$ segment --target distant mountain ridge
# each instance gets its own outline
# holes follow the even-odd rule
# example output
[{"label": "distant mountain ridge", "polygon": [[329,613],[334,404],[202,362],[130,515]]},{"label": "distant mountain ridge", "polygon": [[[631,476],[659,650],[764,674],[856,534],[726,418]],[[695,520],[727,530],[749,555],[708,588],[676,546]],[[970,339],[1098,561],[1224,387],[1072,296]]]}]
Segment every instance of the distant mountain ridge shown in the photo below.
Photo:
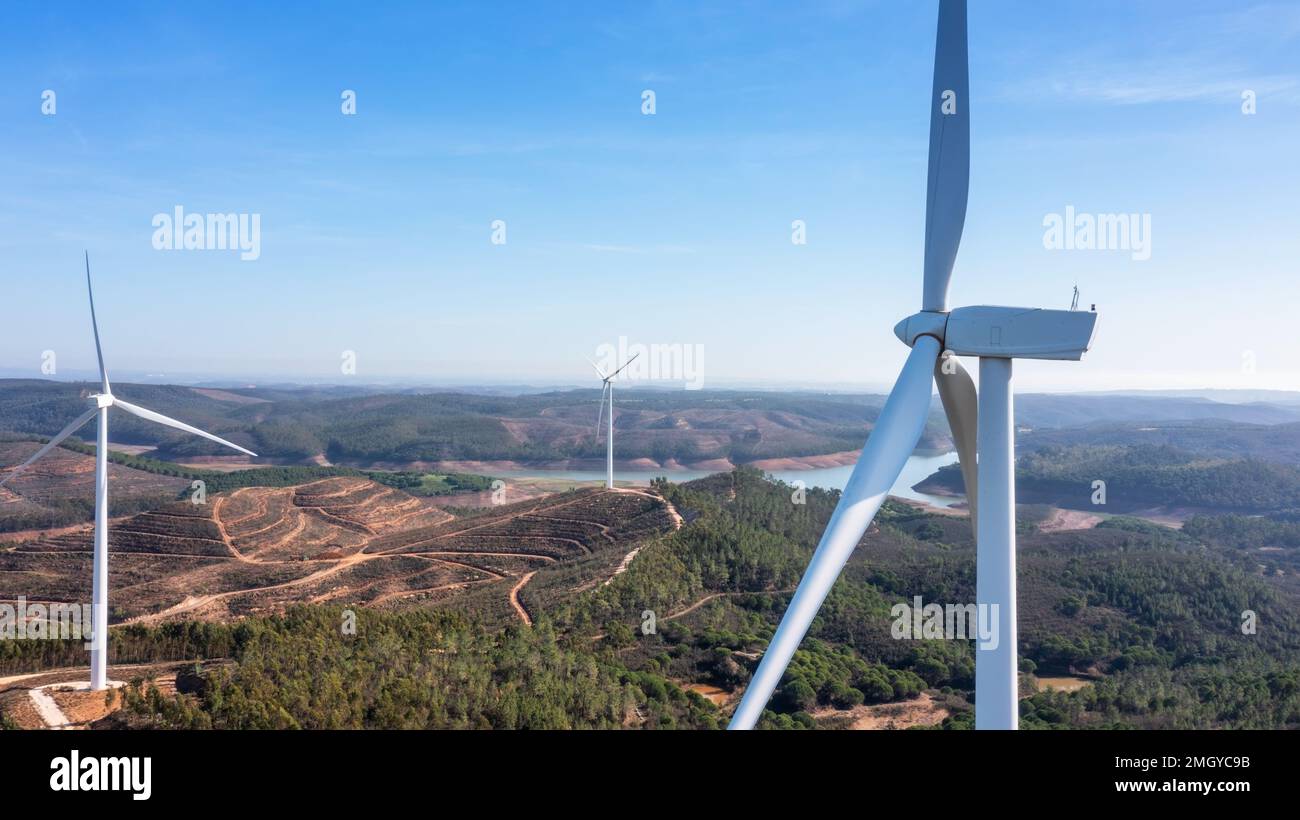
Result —
[{"label": "distant mountain ridge", "polygon": [[1118,394],[1031,394],[1020,394],[1015,397],[1017,420],[1021,426],[1062,428],[1079,426],[1102,422],[1126,422],[1212,420],[1257,424],[1277,424],[1300,421],[1300,404],[1292,406],[1260,402],[1238,403],[1218,402],[1199,397],[1170,397]]},{"label": "distant mountain ridge", "polygon": [[[525,465],[602,458],[605,444],[595,429],[598,390],[584,389],[512,395],[407,390],[380,393],[364,387],[201,387],[118,383],[115,392],[244,445],[276,463],[332,463],[353,466],[448,461],[512,461]],[[745,463],[848,452],[861,448],[885,399],[881,395],[758,390],[652,390],[630,387],[620,390],[616,402],[616,458],[622,461],[645,459],[656,464]],[[1016,397],[1022,443],[1078,443],[1096,434],[1119,444],[1135,444],[1146,435],[1180,447],[1195,441],[1229,448],[1228,453],[1285,461],[1300,453],[1300,406],[1262,402],[1219,403],[1205,398],[1117,394],[1027,394]],[[22,379],[0,381],[0,432],[50,437],[84,409],[92,384]],[[215,444],[148,426],[124,415],[113,427],[114,444],[156,448],[157,456],[176,461],[219,456]],[[918,449],[950,450],[949,432],[936,399]],[[93,424],[80,433],[87,441],[94,436]]]}]

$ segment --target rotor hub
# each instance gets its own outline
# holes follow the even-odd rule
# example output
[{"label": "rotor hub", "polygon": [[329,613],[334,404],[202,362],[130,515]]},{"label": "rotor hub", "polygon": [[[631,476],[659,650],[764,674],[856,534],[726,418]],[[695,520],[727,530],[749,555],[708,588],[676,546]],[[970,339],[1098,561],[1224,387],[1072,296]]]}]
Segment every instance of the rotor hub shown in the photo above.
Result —
[{"label": "rotor hub", "polygon": [[922,336],[931,336],[939,340],[941,346],[944,344],[949,313],[945,312],[929,311],[921,311],[900,321],[894,328],[894,333],[902,342],[910,347],[914,345],[917,339]]}]

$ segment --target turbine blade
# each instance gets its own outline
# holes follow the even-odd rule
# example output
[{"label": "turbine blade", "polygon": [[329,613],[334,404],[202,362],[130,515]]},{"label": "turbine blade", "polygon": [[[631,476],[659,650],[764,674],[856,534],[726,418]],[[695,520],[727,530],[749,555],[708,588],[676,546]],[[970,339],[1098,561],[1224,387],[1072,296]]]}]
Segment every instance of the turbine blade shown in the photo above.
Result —
[{"label": "turbine blade", "polygon": [[[936,363],[935,379],[958,455],[970,513],[972,532],[978,532],[977,525],[978,472],[976,463],[977,443],[978,399],[972,378],[953,354],[945,352]],[[953,372],[944,372],[945,366]]]},{"label": "turbine blade", "polygon": [[603,411],[605,404],[606,395],[609,387],[608,382],[605,382],[602,388],[600,403],[600,407],[598,413],[598,417],[595,430],[595,439],[597,443],[599,442],[601,426],[601,422],[603,418]]},{"label": "turbine blade", "polygon": [[591,359],[584,356],[584,359],[588,361],[599,376],[603,381],[607,378],[603,372]]},{"label": "turbine blade", "polygon": [[970,154],[970,111],[967,38],[967,0],[940,0],[932,93],[924,256],[923,311],[946,311],[949,285],[964,225],[968,199]]},{"label": "turbine blade", "polygon": [[927,419],[931,395],[933,367],[939,353],[938,340],[924,335],[916,341],[859,459],[809,565],[730,723],[730,729],[753,729],[821,605],[917,445]]},{"label": "turbine blade", "polygon": [[141,418],[184,431],[207,439],[251,456],[256,457],[256,453],[217,436],[150,410],[130,403],[114,396],[113,405]]},{"label": "turbine blade", "polygon": [[638,358],[640,352],[634,354],[631,358],[620,367],[612,373],[610,374],[609,378],[612,379],[620,372],[630,365],[634,361]]},{"label": "turbine blade", "polygon": [[87,283],[89,300],[92,317],[92,324],[101,379],[102,392],[107,395],[111,392],[103,358],[93,298],[93,289],[91,285],[91,278],[87,249],[85,256]]},{"label": "turbine blade", "polygon": [[33,455],[24,462],[13,469],[11,473],[0,481],[0,488],[21,473],[27,467],[42,457],[94,417],[98,409],[97,407],[92,407],[72,422],[52,438]]}]

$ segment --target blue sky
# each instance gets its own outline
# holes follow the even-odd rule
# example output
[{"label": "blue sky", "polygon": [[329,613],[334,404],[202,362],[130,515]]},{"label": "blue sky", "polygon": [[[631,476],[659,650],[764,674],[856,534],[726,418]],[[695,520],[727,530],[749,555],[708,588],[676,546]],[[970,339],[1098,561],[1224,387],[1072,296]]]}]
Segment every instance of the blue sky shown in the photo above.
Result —
[{"label": "blue sky", "polygon": [[[706,387],[748,383],[886,386],[907,354],[890,329],[919,306],[930,86],[937,2],[462,4],[428,7],[252,4],[212,11],[174,3],[111,8],[54,4],[5,9],[0,56],[0,372],[38,376],[43,350],[55,350],[62,376],[93,366],[80,256],[90,250],[110,372],[338,381],[341,350],[357,352],[357,380],[578,383],[591,373],[581,358],[616,340],[704,345]],[[1293,310],[1300,308],[1300,163],[1300,3],[1187,2],[1014,3],[976,0],[970,10],[972,175],[969,211],[950,302],[1068,307],[1073,284],[1102,312],[1096,347],[1084,363],[1021,364],[1021,390],[1215,386],[1300,389]],[[230,251],[155,251],[151,218],[180,204],[188,212],[260,213],[261,258],[247,263]],[[1080,212],[1151,214],[1151,259],[1136,262],[1127,251],[1054,251],[1043,248],[1043,218],[1072,204]],[[357,115],[340,113],[342,90],[356,90]],[[806,221],[808,244],[790,243],[792,220]],[[489,242],[494,219],[506,220],[507,244]],[[41,114],[42,90],[56,91],[56,115]],[[641,114],[642,90],[656,92],[656,114]],[[1243,115],[1241,93],[1255,91],[1257,114]]]}]

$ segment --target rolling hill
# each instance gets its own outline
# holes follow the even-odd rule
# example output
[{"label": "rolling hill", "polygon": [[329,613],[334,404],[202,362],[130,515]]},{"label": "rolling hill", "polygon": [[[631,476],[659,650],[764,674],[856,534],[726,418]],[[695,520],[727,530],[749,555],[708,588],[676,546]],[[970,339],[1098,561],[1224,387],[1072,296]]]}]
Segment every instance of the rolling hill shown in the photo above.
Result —
[{"label": "rolling hill", "polygon": [[[1300,466],[1252,458],[1206,456],[1165,445],[1046,445],[1019,454],[1016,466],[1017,503],[1050,505],[1103,513],[1128,512],[1146,508],[1194,508],[1202,511],[1264,513],[1300,509]],[[958,466],[950,464],[915,486],[923,492],[962,493],[964,485]],[[1094,501],[1095,481],[1105,482],[1104,504]]]},{"label": "rolling hill", "polygon": [[[435,469],[449,462],[549,466],[597,465],[603,458],[603,444],[594,437],[596,389],[511,395],[438,392],[367,392],[359,388],[217,388],[122,384],[114,388],[125,397],[199,426],[259,452],[262,464],[333,464],[361,468],[401,469],[416,466]],[[861,447],[882,404],[883,396],[801,392],[705,390],[675,391],[628,388],[621,390],[616,409],[616,459],[644,467],[722,469],[739,464],[847,453]],[[1073,428],[1077,437],[1099,425],[1111,425],[1098,434],[1125,437],[1161,431],[1156,436],[1210,439],[1216,431],[1229,430],[1231,446],[1259,451],[1278,441],[1287,455],[1300,449],[1300,404],[1217,402],[1198,397],[1027,394],[1017,397],[1018,420],[1027,438]],[[84,407],[87,385],[33,380],[0,380],[0,433],[50,436]],[[247,463],[240,457],[224,456],[215,444],[124,417],[113,428],[114,444],[133,446],[163,460],[233,466]],[[951,443],[942,411],[936,403],[920,443],[921,450],[948,450]]]},{"label": "rolling hill", "polygon": [[[451,516],[429,502],[360,478],[330,478],[289,488],[237,488],[206,509],[186,504],[125,519],[114,531],[115,619],[112,662],[168,670],[170,685],[140,677],[104,725],[122,727],[719,728],[746,684],[839,495],[810,489],[804,505],[791,505],[791,488],[740,469],[685,484],[657,482],[651,493],[579,491]],[[1048,532],[1021,521],[1022,725],[1026,728],[1300,727],[1300,547],[1224,542],[1225,530],[1180,531],[1115,517],[1094,528]],[[931,602],[968,602],[974,594],[974,548],[967,518],[929,513],[890,501],[837,582],[762,721],[768,727],[970,726],[974,655],[969,641],[894,639],[890,607],[918,595]],[[86,582],[84,535],[62,534],[0,554],[0,574],[33,593],[75,601]],[[84,662],[84,646],[50,641],[0,642],[0,672],[43,670]],[[1269,626],[1255,634],[1240,629],[1243,611],[1255,612]],[[1041,681],[1066,676],[1076,691],[1037,691]],[[356,611],[356,635],[339,635],[340,616]],[[15,697],[0,686],[0,709]]]},{"label": "rolling hill", "polygon": [[[109,531],[112,622],[153,623],[181,618],[211,620],[281,611],[299,602],[394,608],[465,605],[484,617],[528,620],[526,599],[520,600],[523,579],[536,580],[528,595],[551,599],[565,595],[564,583],[610,578],[626,555],[625,544],[674,529],[673,514],[663,499],[642,490],[583,490],[484,509],[460,519],[424,499],[362,478],[332,478],[290,487],[250,487],[215,496],[208,505],[179,502],[114,521]],[[0,568],[8,590],[20,590],[30,600],[77,602],[89,597],[91,531],[83,528],[21,542],[0,554]]]},{"label": "rolling hill", "polygon": [[[593,436],[598,392],[585,390],[517,396],[492,396],[450,393],[349,395],[339,398],[317,390],[285,391],[232,390],[125,384],[114,387],[124,397],[196,424],[250,448],[274,463],[328,462],[353,466],[398,465],[456,460],[540,462],[603,458],[603,446]],[[883,397],[713,391],[679,392],[624,390],[620,394],[616,415],[616,457],[688,464],[721,460],[741,461],[838,452],[860,448]],[[50,436],[83,407],[86,387],[67,383],[0,380],[0,431]],[[113,429],[114,443],[157,446],[156,455],[174,461],[196,460],[219,453],[206,442],[125,419]],[[946,447],[946,436],[934,425],[926,437],[934,447]]]},{"label": "rolling hill", "polygon": [[[463,517],[366,533],[386,505],[405,504],[415,519],[432,514],[366,483],[333,479],[293,490],[239,491],[212,517],[188,516],[186,561],[226,563],[225,575],[237,574],[231,546],[257,562],[257,588],[142,620],[114,631],[114,663],[171,664],[172,689],[143,677],[126,691],[125,706],[99,725],[206,728],[719,728],[742,691],[837,500],[837,492],[809,491],[805,506],[791,505],[789,488],[744,469],[680,485],[660,483],[653,490],[688,522],[679,529],[662,515],[665,503],[633,494],[574,493]],[[1280,728],[1300,726],[1300,594],[1292,568],[1264,567],[1260,550],[1234,548],[1154,525],[1115,519],[1096,528],[1045,533],[1021,522],[1022,728]],[[974,594],[974,553],[968,521],[888,502],[832,591],[762,721],[767,728],[924,726],[969,728],[974,651],[968,641],[894,639],[889,608],[918,594],[930,602],[968,601]],[[322,525],[337,515],[340,559],[319,554],[297,562],[277,544],[303,520]],[[0,645],[2,669],[48,668],[84,657],[84,648],[45,641]],[[209,569],[192,569],[181,586],[146,580],[131,588],[202,597],[219,589],[183,590]],[[359,601],[357,634],[339,636],[339,613]],[[1244,611],[1256,612],[1269,627],[1250,634],[1240,628]],[[1066,676],[1074,691],[1039,689],[1041,682]],[[301,574],[307,567],[338,567],[329,575]],[[144,518],[131,531],[151,530],[157,521]],[[216,522],[241,534],[220,537]],[[187,660],[183,682],[174,663]]]},{"label": "rolling hill", "polygon": [[[92,520],[94,507],[94,456],[62,448],[55,449],[0,490],[0,542],[8,533],[57,527]],[[146,472],[110,462],[109,473],[112,490],[112,510],[114,515],[122,515],[174,501],[190,484],[190,479]],[[22,462],[39,448],[39,443],[23,441],[12,442],[0,441],[0,465],[6,466]]]}]

